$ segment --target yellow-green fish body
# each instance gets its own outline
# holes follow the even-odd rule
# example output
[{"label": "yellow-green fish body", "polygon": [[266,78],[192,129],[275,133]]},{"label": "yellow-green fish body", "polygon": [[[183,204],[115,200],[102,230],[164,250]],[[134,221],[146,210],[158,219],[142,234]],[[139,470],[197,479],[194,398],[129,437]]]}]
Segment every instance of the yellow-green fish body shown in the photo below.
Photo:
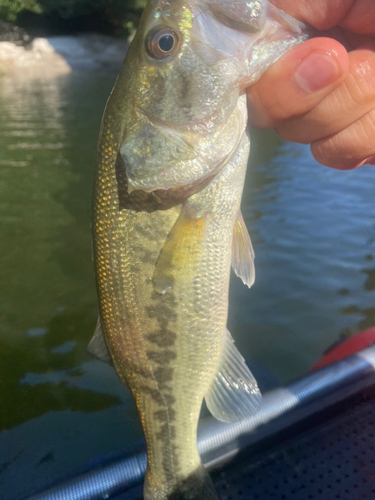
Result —
[{"label": "yellow-green fish body", "polygon": [[105,111],[99,143],[93,207],[94,256],[100,309],[100,322],[88,349],[94,354],[111,359],[118,374],[131,391],[136,403],[146,440],[148,461],[144,496],[145,500],[200,499],[217,499],[211,484],[201,464],[196,443],[197,424],[203,397],[214,416],[225,421],[238,421],[257,410],[261,393],[226,329],[230,267],[251,287],[254,277],[252,247],[239,210],[250,144],[246,129],[247,115],[244,88],[260,77],[261,73],[288,48],[302,39],[299,24],[274,8],[267,9],[266,1],[240,2],[177,0],[152,0],[147,7]]}]

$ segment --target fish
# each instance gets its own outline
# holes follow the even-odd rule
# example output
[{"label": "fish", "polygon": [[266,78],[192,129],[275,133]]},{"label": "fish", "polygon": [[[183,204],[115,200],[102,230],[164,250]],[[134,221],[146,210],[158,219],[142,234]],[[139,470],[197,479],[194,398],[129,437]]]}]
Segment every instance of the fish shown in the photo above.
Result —
[{"label": "fish", "polygon": [[197,427],[203,399],[214,416],[224,422],[240,421],[255,413],[261,404],[261,395],[257,383],[227,330],[228,294],[231,267],[249,288],[254,282],[254,254],[249,235],[240,210],[240,206],[250,147],[247,119],[246,88],[256,82],[267,68],[289,49],[306,38],[303,25],[264,0],[149,0],[104,112],[98,145],[94,185],[92,226],[94,263],[99,304],[99,321],[88,349],[91,354],[113,365],[120,379],[131,390],[143,429],[147,450],[147,467],[144,486],[144,500],[217,500],[213,485],[201,462],[197,447]]}]

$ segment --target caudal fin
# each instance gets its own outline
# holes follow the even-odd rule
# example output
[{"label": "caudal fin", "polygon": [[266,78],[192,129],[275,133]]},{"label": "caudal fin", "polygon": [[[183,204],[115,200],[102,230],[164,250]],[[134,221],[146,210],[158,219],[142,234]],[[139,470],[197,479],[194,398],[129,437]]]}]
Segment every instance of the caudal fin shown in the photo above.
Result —
[{"label": "caudal fin", "polygon": [[211,479],[209,475],[202,465],[201,467],[184,479],[179,481],[174,487],[169,488],[169,490],[165,489],[163,484],[150,486],[152,485],[146,479],[144,491],[144,500],[219,500]]}]

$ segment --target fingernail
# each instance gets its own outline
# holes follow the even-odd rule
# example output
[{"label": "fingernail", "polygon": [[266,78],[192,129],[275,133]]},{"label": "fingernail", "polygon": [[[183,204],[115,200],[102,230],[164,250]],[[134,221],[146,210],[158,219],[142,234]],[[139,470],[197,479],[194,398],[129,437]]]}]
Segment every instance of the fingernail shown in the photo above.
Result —
[{"label": "fingernail", "polygon": [[339,67],[335,59],[326,53],[317,52],[313,52],[300,64],[295,73],[295,79],[298,86],[306,92],[311,93],[318,91],[327,86],[337,79],[339,75]]}]

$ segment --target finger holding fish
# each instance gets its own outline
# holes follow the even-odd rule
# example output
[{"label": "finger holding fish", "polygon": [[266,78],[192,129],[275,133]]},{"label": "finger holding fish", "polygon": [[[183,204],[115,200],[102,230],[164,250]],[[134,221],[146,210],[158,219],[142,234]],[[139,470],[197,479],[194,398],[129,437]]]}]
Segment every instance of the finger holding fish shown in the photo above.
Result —
[{"label": "finger holding fish", "polygon": [[258,83],[248,89],[249,103],[249,113],[252,123],[257,127],[273,127],[285,139],[311,145],[312,154],[321,164],[344,170],[355,168],[363,164],[375,164],[375,127],[374,123],[375,103],[375,14],[373,2],[366,0],[358,0],[353,2],[320,0],[312,5],[306,1],[277,0],[275,4],[320,30],[332,30],[316,32],[316,37],[294,48],[266,72]]},{"label": "finger holding fish", "polygon": [[372,0],[314,0],[313,2],[310,0],[272,0],[273,5],[287,12],[292,16],[301,21],[307,23],[321,31],[330,29],[339,26],[353,31],[366,33],[371,35],[375,35],[375,27],[372,21],[375,12],[375,6]]},{"label": "finger holding fish", "polygon": [[341,84],[345,80],[348,73],[349,64],[347,52],[339,42],[328,38],[318,38],[309,40],[293,48],[266,71],[262,78],[248,89],[249,120],[252,125],[258,128],[273,128],[287,126],[295,119],[302,118],[313,109]]},{"label": "finger holding fish", "polygon": [[[374,155],[375,131],[374,119],[375,105],[375,45],[367,45],[347,54],[347,72],[342,74],[340,78],[320,91],[306,93],[296,88],[293,68],[289,74],[283,66],[284,78],[275,92],[275,102],[267,97],[268,82],[274,81],[273,76],[265,74],[263,82],[256,84],[250,91],[250,106],[254,106],[250,112],[255,126],[272,126],[284,139],[307,144],[311,143],[312,153],[319,162],[338,169],[349,169],[358,166]],[[295,54],[287,54],[284,58],[295,61]],[[315,40],[311,40],[303,45],[316,45]],[[318,39],[320,44],[326,44],[325,39]],[[334,40],[329,40],[329,44],[338,44]],[[278,69],[273,67],[268,71],[273,72]],[[262,114],[262,121],[256,118]],[[300,45],[295,51],[303,49]],[[275,64],[283,65],[283,61]]]}]

